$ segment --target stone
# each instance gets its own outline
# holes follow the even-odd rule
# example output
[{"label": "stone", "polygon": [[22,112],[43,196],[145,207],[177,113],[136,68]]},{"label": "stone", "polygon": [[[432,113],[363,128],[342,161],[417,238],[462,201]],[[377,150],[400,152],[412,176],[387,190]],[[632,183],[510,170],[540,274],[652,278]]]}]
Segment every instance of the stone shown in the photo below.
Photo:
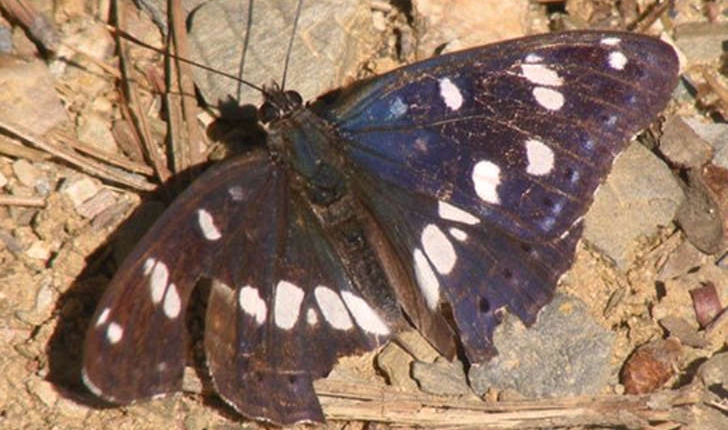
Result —
[{"label": "stone", "polygon": [[682,119],[700,138],[712,146],[714,154],[712,159],[712,163],[721,168],[728,169],[728,124],[720,122],[707,122],[701,117],[686,117]]},{"label": "stone", "polygon": [[591,318],[584,302],[574,297],[557,294],[553,301],[542,309],[535,324],[527,329],[515,316],[507,314],[502,324],[497,327],[494,333],[494,342],[499,354],[488,362],[472,366],[469,372],[469,380],[474,391],[482,397],[490,387],[500,390],[513,390],[528,398],[540,398],[597,394],[607,386],[609,376],[612,372],[610,361],[614,334],[600,326]]},{"label": "stone", "polygon": [[467,379],[461,362],[457,361],[450,362],[443,358],[432,363],[428,363],[415,361],[412,365],[412,376],[418,383],[421,390],[430,394],[450,396],[459,396],[473,393],[468,385]]},{"label": "stone", "polygon": [[678,47],[686,57],[689,63],[703,63],[717,61],[723,54],[723,48],[725,40],[728,39],[728,23],[708,22],[693,22],[677,25],[674,31],[674,36],[675,42]]},{"label": "stone", "polygon": [[[274,81],[280,85],[284,75],[285,59],[294,24],[295,0],[272,0],[255,3],[253,20],[250,26],[250,35],[246,35],[249,5],[247,1],[235,0],[225,0],[202,4],[188,17],[192,59],[220,71],[237,76],[242,69],[242,78],[256,85],[269,85]],[[372,53],[377,34],[373,27],[368,3],[364,1],[323,0],[307,3],[302,9],[292,47],[285,86],[299,92],[305,100],[310,100],[351,80],[356,76],[358,65]],[[260,92],[228,78],[196,68],[191,68],[196,82],[208,104],[215,105],[226,102],[231,98],[241,104],[259,105],[262,100]]]},{"label": "stone", "polygon": [[61,192],[68,197],[75,208],[78,208],[86,201],[97,194],[100,190],[99,186],[93,179],[83,176],[79,176],[69,180],[69,181],[62,186]]},{"label": "stone", "polygon": [[0,115],[4,123],[21,126],[39,136],[43,135],[53,128],[68,121],[68,116],[55,90],[56,82],[43,61],[36,61],[26,62],[14,57],[4,56],[0,58]]},{"label": "stone", "polygon": [[616,263],[617,267],[623,270],[627,268],[635,255],[637,242],[640,237],[650,237],[658,233],[658,226],[666,226],[672,222],[678,207],[684,199],[684,194],[667,165],[641,144],[632,143],[615,162],[612,171],[605,182],[596,193],[595,200],[585,219],[585,229],[583,238]]},{"label": "stone", "polygon": [[406,391],[417,391],[417,385],[410,375],[410,369],[413,359],[407,352],[394,342],[389,342],[376,357],[377,366],[385,375],[390,384]]},{"label": "stone", "polygon": [[43,172],[25,159],[17,159],[12,165],[14,175],[17,177],[19,182],[29,188],[34,188],[43,182],[48,182],[43,173]]},{"label": "stone", "polygon": [[724,232],[723,225],[725,212],[722,207],[726,203],[717,199],[717,195],[709,189],[701,172],[694,169],[687,173],[687,183],[684,191],[685,198],[678,208],[676,215],[676,219],[687,238],[697,249],[706,254],[715,254],[723,249],[724,241]]},{"label": "stone", "polygon": [[712,159],[713,153],[713,149],[709,143],[704,140],[679,116],[672,116],[665,124],[663,128],[663,134],[660,140],[659,150],[667,159],[683,168],[695,168],[700,167]]},{"label": "stone", "polygon": [[[525,35],[528,31],[525,25],[528,8],[528,0],[514,0],[510,1],[494,0],[414,0],[412,5],[416,12],[426,20],[424,26],[427,30],[418,41],[417,48],[417,55],[418,59],[428,58],[438,52],[451,52],[471,47],[518,37]],[[484,9],[489,12],[483,14]]]}]

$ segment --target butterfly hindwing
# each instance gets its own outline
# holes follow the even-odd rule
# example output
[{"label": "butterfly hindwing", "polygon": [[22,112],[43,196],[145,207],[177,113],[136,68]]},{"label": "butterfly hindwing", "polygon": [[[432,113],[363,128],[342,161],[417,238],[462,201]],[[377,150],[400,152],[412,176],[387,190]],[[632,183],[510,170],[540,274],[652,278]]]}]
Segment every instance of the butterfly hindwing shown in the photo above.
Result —
[{"label": "butterfly hindwing", "polygon": [[491,228],[477,218],[461,209],[426,195],[413,193],[391,185],[384,186],[377,180],[360,181],[362,195],[377,216],[392,221],[384,227],[397,245],[401,257],[411,262],[412,276],[416,280],[429,311],[438,312],[441,304],[448,304],[462,344],[469,360],[474,363],[484,362],[497,352],[491,342],[492,333],[501,318],[502,309],[506,307],[528,325],[533,323],[540,308],[550,300],[558,278],[573,262],[574,249],[581,232],[581,223],[576,223],[569,233],[551,241],[527,243],[498,229]]},{"label": "butterfly hindwing", "polygon": [[[191,291],[198,279],[204,274],[212,271],[224,242],[220,229],[244,234],[240,230],[244,224],[238,222],[236,215],[243,211],[233,202],[252,200],[249,192],[264,190],[274,174],[266,158],[247,156],[208,172],[183,193],[146,234],[119,268],[98,305],[88,330],[84,353],[83,373],[86,385],[100,397],[116,403],[129,403],[135,400],[179,391],[186,353],[186,336],[185,315]],[[234,179],[250,188],[236,188],[229,183]]]},{"label": "butterfly hindwing", "polygon": [[244,415],[281,424],[323,420],[311,382],[326,375],[340,356],[364,352],[382,344],[390,335],[390,326],[401,316],[381,315],[364,300],[356,285],[352,283],[339,255],[322,233],[320,224],[304,199],[290,189],[286,170],[272,162],[265,151],[256,151],[212,168],[176,199],[123,263],[99,305],[88,332],[83,370],[85,383],[100,397],[122,404],[179,391],[186,353],[185,313],[192,288],[202,276],[213,280],[207,311],[204,339],[208,367],[219,395]]},{"label": "butterfly hindwing", "polygon": [[[222,284],[213,287],[207,312],[205,335],[205,347],[209,368],[218,393],[229,403],[246,416],[279,424],[323,421],[323,416],[312,387],[313,380],[327,375],[339,357],[364,352],[382,344],[390,336],[390,322],[367,304],[332,245],[321,230],[321,226],[304,199],[289,190],[287,181],[281,181],[269,196],[268,209],[258,208],[256,218],[242,221],[258,227],[249,230],[244,240],[234,239],[240,246],[235,260],[227,262],[231,267],[217,269],[217,275],[228,273]],[[237,286],[234,292],[226,283]]]}]

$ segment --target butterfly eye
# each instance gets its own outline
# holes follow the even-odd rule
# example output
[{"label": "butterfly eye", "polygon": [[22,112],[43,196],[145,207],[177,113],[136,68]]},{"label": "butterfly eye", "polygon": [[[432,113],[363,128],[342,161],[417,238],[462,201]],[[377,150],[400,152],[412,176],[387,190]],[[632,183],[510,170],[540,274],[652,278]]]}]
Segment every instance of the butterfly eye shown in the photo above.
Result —
[{"label": "butterfly eye", "polygon": [[267,124],[276,120],[281,117],[281,110],[272,103],[267,101],[262,104],[258,110],[258,117],[261,122]]},{"label": "butterfly eye", "polygon": [[285,96],[288,103],[291,107],[297,107],[302,105],[303,101],[303,100],[301,96],[298,92],[290,90],[289,90],[285,92]]}]

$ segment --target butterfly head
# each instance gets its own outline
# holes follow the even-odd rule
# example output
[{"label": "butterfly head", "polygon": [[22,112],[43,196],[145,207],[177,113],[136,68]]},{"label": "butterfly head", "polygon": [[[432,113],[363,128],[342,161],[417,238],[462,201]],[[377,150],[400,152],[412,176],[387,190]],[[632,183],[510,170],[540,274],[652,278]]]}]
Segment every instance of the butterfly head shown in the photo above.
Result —
[{"label": "butterfly head", "polygon": [[261,121],[266,124],[281,118],[287,115],[294,110],[302,106],[303,102],[301,95],[297,92],[290,90],[284,90],[275,83],[269,87],[264,88],[265,92],[264,96],[265,100],[258,111],[258,116]]}]

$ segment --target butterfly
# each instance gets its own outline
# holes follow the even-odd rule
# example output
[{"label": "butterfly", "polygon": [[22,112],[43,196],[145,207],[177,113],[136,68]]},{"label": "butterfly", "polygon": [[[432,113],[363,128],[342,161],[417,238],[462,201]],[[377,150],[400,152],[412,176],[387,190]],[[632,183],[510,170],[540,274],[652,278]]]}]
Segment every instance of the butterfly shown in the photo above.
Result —
[{"label": "butterfly", "polygon": [[327,375],[339,357],[373,350],[412,325],[443,355],[453,359],[459,347],[470,363],[483,363],[496,354],[491,335],[506,309],[529,326],[552,296],[558,279],[570,266],[594,192],[627,142],[665,107],[678,80],[678,62],[674,49],[656,38],[622,32],[582,31],[526,37],[435,57],[341,88],[305,105],[297,93],[270,86],[259,114],[267,129],[266,144],[211,167],[172,203],[120,266],[97,307],[86,336],[82,374],[86,386],[99,397],[119,405],[180,391],[187,340],[185,317],[194,285],[203,277],[215,281],[208,298],[203,346],[210,375],[219,396],[244,416],[281,425],[324,420],[311,382]]}]

